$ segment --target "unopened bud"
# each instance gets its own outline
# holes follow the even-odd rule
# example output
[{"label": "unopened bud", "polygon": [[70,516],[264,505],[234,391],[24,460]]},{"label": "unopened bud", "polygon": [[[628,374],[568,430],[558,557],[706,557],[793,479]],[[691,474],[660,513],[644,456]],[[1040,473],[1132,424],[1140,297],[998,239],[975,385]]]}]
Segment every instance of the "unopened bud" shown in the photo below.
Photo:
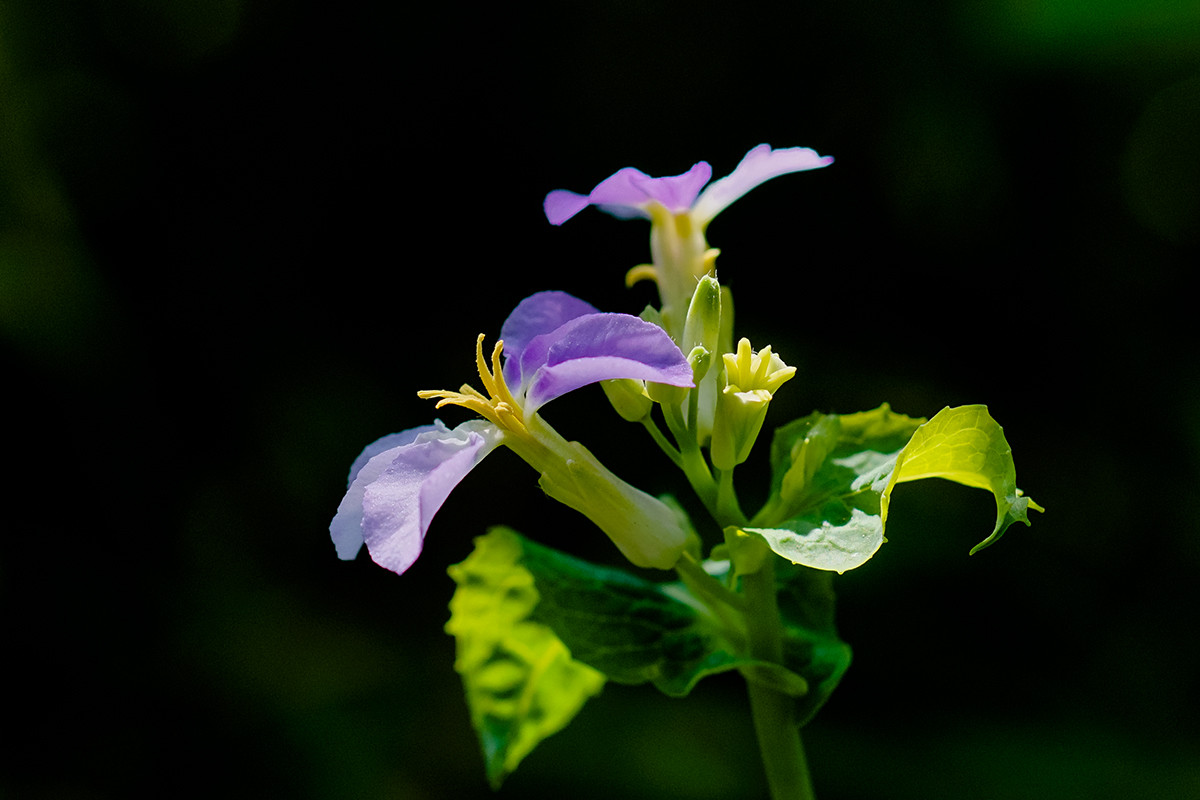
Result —
[{"label": "unopened bud", "polygon": [[700,345],[696,345],[689,354],[687,359],[692,369],[694,382],[699,386],[700,382],[708,372],[713,360],[711,351]]},{"label": "unopened bud", "polygon": [[717,352],[721,328],[721,288],[716,278],[711,275],[704,275],[699,280],[690,302],[686,318],[681,349],[687,352],[698,346],[705,348],[710,353]]},{"label": "unopened bud", "polygon": [[638,422],[645,418],[650,413],[654,403],[646,393],[645,385],[641,380],[626,379],[601,380],[601,385],[610,402],[619,415],[624,419],[631,422]]},{"label": "unopened bud", "polygon": [[718,396],[710,449],[713,466],[723,470],[730,469],[746,460],[761,430],[769,404],[775,390],[794,375],[796,368],[788,366],[766,346],[758,353],[753,353],[749,341],[743,338],[738,345],[737,352],[724,355],[725,385]]},{"label": "unopened bud", "polygon": [[646,391],[650,399],[665,406],[679,406],[687,396],[688,388],[647,381],[646,386]]},{"label": "unopened bud", "polygon": [[736,387],[728,386],[718,397],[710,450],[713,465],[722,470],[731,469],[747,459],[762,427],[772,394],[764,390],[745,392],[732,391]]}]

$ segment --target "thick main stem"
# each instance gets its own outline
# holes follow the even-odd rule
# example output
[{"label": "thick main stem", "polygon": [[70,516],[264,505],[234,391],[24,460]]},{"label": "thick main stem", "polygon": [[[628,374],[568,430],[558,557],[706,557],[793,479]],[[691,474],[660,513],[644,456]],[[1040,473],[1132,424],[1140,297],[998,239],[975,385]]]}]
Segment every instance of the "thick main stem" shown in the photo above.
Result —
[{"label": "thick main stem", "polygon": [[[795,715],[795,700],[772,686],[762,683],[748,674],[747,679],[752,716],[772,800],[816,800]],[[782,661],[782,630],[776,597],[773,560],[769,556],[760,570],[743,578],[743,588],[747,603],[746,615],[751,655],[760,660],[778,664]]]}]

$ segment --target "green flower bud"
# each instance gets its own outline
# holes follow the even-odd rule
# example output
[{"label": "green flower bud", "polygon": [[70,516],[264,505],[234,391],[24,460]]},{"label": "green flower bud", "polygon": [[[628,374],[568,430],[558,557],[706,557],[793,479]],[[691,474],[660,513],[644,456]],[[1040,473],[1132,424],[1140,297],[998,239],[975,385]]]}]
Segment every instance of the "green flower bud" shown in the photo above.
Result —
[{"label": "green flower bud", "polygon": [[766,346],[756,354],[752,352],[749,341],[743,337],[738,344],[737,352],[724,355],[725,385],[718,396],[710,449],[710,455],[714,466],[722,470],[731,469],[747,459],[764,422],[769,403],[775,391],[795,374],[795,368],[787,365]]},{"label": "green flower bud", "polygon": [[700,277],[691,299],[684,326],[683,339],[680,343],[682,351],[687,352],[699,346],[711,353],[718,351],[721,328],[721,286],[712,274]]},{"label": "green flower bud", "polygon": [[600,384],[613,407],[622,418],[631,422],[638,422],[645,418],[650,413],[654,402],[647,396],[644,381],[629,379],[602,380]]},{"label": "green flower bud", "polygon": [[650,399],[665,406],[679,406],[687,396],[688,388],[674,386],[666,384],[646,382],[646,391]]},{"label": "green flower bud", "polygon": [[710,446],[711,458],[714,466],[722,470],[729,470],[747,459],[764,421],[771,397],[770,393],[763,390],[756,390],[749,392],[735,392],[728,387],[718,396],[716,416]]},{"label": "green flower bud", "polygon": [[701,381],[708,372],[713,360],[711,351],[700,345],[692,349],[687,358],[688,361],[691,366],[695,383],[699,386]]}]

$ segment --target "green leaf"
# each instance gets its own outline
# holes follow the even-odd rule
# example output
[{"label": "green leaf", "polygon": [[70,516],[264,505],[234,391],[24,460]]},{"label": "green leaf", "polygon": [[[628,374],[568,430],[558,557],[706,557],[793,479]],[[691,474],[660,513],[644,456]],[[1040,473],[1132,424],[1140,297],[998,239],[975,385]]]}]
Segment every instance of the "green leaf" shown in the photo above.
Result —
[{"label": "green leaf", "polygon": [[924,421],[893,412],[886,403],[876,410],[846,415],[813,414],[777,429],[772,444],[773,491],[769,501],[744,530],[765,540],[773,552],[795,563],[822,570],[841,572],[861,565],[876,552],[884,540],[884,523],[879,504],[882,490],[899,453]]},{"label": "green leaf", "polygon": [[778,605],[784,628],[784,663],[803,673],[809,684],[810,692],[797,701],[797,720],[800,725],[806,724],[832,694],[851,662],[851,648],[838,637],[834,621],[834,598],[832,572],[818,571],[795,565],[777,565],[776,576]]},{"label": "green leaf", "polygon": [[855,484],[865,475],[871,475],[893,463],[896,456],[924,421],[893,412],[886,403],[876,410],[845,415],[815,413],[777,429],[771,445],[772,480],[772,498],[766,509],[755,517],[754,524],[769,516],[774,523],[814,509],[828,501],[857,491]]},{"label": "green leaf", "polygon": [[[596,565],[523,539],[523,564],[532,572],[541,601],[533,612],[533,618],[552,627],[577,659],[595,668],[616,682],[635,685],[650,682],[667,695],[680,697],[688,694],[696,683],[705,676],[756,663],[737,654],[737,631],[730,632],[723,622],[715,618],[680,584],[658,584],[619,569]],[[802,678],[775,675],[773,679],[798,691],[807,690]]]},{"label": "green leaf", "polygon": [[747,532],[761,536],[775,553],[795,563],[822,570],[841,572],[858,567],[872,556],[884,542],[882,517],[849,506],[844,500],[835,499],[818,508],[787,520],[777,528],[745,528]]},{"label": "green leaf", "polygon": [[886,523],[891,490],[897,483],[937,477],[993,492],[997,507],[997,521],[992,534],[971,549],[972,554],[994,543],[1012,523],[1019,521],[1029,526],[1028,510],[1045,511],[1042,507],[1026,496],[1016,487],[1015,467],[1010,448],[1001,427],[990,415],[985,405],[971,405],[942,410],[918,430],[898,457],[895,468],[881,499],[881,518]]},{"label": "green leaf", "polygon": [[[683,583],[654,583],[621,570],[591,564],[523,539],[523,563],[533,574],[541,600],[532,617],[551,626],[576,658],[602,671],[613,681],[632,684],[650,683],[669,696],[683,697],[705,676],[736,669],[752,680],[767,684],[796,698],[801,718],[810,718],[827,698],[850,662],[850,648],[838,639],[833,623],[833,597],[830,576],[808,570],[779,570],[780,607],[785,629],[783,664],[766,663],[745,655],[747,645],[741,611],[715,596],[708,599],[718,610],[714,612]],[[704,565],[716,584],[728,584],[728,561]]]},{"label": "green leaf", "polygon": [[566,726],[589,698],[600,691],[606,679],[601,673],[573,659],[569,650],[548,626],[528,619],[539,599],[532,574],[520,564],[523,543],[511,530],[498,528],[475,540],[476,548],[466,560],[448,569],[458,586],[450,603],[451,617],[445,628],[456,640],[456,670],[461,674],[472,721],[481,741],[489,782],[495,789],[541,741]]},{"label": "green leaf", "polygon": [[[850,649],[838,639],[832,623],[832,594],[827,574],[806,570],[779,570],[779,598],[784,627],[783,664],[773,664],[747,657],[744,625],[736,596],[729,592],[721,612],[714,613],[683,583],[655,583],[619,569],[592,564],[529,541],[508,528],[495,528],[477,540],[472,556],[450,570],[458,586],[451,604],[452,616],[447,628],[457,639],[456,668],[462,675],[473,722],[478,731],[491,783],[496,787],[540,741],[565,726],[607,679],[630,684],[650,683],[669,696],[684,696],[704,676],[737,669],[749,680],[767,684],[796,698],[799,719],[809,719],[827,698],[850,662]],[[706,565],[714,585],[727,582],[728,562]]]},{"label": "green leaf", "polygon": [[886,405],[873,411],[843,416],[814,414],[778,429],[772,445],[773,485],[771,499],[743,531],[762,537],[775,553],[795,563],[823,570],[842,572],[864,564],[886,540],[885,529],[890,492],[896,483],[932,477],[941,477],[994,492],[999,515],[993,534],[971,550],[972,554],[996,540],[1013,521],[1028,523],[1027,509],[1042,510],[1017,489],[1011,451],[1001,429],[981,405],[945,409],[928,422],[896,414]]}]

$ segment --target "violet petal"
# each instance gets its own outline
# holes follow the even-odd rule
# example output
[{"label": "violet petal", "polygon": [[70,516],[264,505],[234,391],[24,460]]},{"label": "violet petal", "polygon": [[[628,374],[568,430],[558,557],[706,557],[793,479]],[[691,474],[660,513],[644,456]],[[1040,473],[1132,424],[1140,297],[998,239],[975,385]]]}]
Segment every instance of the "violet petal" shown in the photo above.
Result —
[{"label": "violet petal", "polygon": [[694,386],[691,368],[680,349],[661,328],[632,315],[609,313],[595,313],[573,319],[551,332],[537,337],[530,341],[522,353],[520,370],[525,379],[522,385],[525,413],[532,413],[547,402],[582,386],[608,379],[629,378],[687,387]]},{"label": "violet petal", "polygon": [[553,331],[572,319],[588,314],[598,313],[597,309],[587,302],[561,291],[542,291],[523,299],[502,324],[500,336],[504,343],[504,378],[510,387],[518,387],[521,382],[520,358],[523,352],[530,341],[536,337]]},{"label": "violet petal", "polygon": [[809,148],[797,147],[773,150],[769,145],[761,144],[749,151],[731,174],[712,183],[701,193],[692,208],[692,216],[697,225],[703,226],[745,193],[773,177],[794,172],[824,167],[833,162],[833,157],[822,157]]},{"label": "violet petal", "polygon": [[603,207],[610,213],[620,217],[648,216],[641,207],[648,199],[645,191],[639,184],[653,179],[637,168],[628,167],[620,170],[596,186],[588,196],[589,203]]},{"label": "violet petal", "polygon": [[[646,201],[656,200],[674,213],[686,212],[693,206],[701,190],[711,180],[712,170],[707,162],[702,161],[697,163],[687,172],[681,175],[658,178],[633,178],[634,185],[646,195]],[[596,204],[601,201],[593,200]]]},{"label": "violet petal", "polygon": [[492,424],[481,420],[472,420],[450,430],[443,428],[423,433],[410,443],[375,456],[362,470],[376,471],[376,461],[382,462],[382,468],[365,488],[362,503],[362,534],[372,559],[385,568],[402,573],[415,562],[421,552],[425,535],[434,516],[454,487],[489,453],[503,440],[503,433]]},{"label": "violet petal", "polygon": [[[411,443],[420,435],[433,431],[449,432],[445,425],[438,420],[432,425],[421,426],[385,436],[368,445],[354,461],[349,472],[348,489],[330,525],[330,533],[339,558],[346,560],[354,560],[363,543],[362,525],[363,511],[362,504],[365,487],[377,478],[390,462],[388,459],[374,459],[381,454]],[[377,461],[370,470],[363,470],[372,460]]]},{"label": "violet petal", "polygon": [[549,222],[553,225],[560,225],[587,207],[590,203],[588,197],[568,190],[554,190],[546,195],[543,205],[544,212]]},{"label": "violet petal", "polygon": [[599,184],[586,196],[566,190],[554,190],[546,196],[543,205],[548,221],[559,226],[589,205],[595,205],[602,210],[619,218],[650,217],[646,209],[651,202],[659,202],[675,213],[685,212],[692,206],[704,185],[711,179],[711,166],[703,161],[695,164],[686,172],[680,175],[654,178],[635,168],[623,168]]}]

